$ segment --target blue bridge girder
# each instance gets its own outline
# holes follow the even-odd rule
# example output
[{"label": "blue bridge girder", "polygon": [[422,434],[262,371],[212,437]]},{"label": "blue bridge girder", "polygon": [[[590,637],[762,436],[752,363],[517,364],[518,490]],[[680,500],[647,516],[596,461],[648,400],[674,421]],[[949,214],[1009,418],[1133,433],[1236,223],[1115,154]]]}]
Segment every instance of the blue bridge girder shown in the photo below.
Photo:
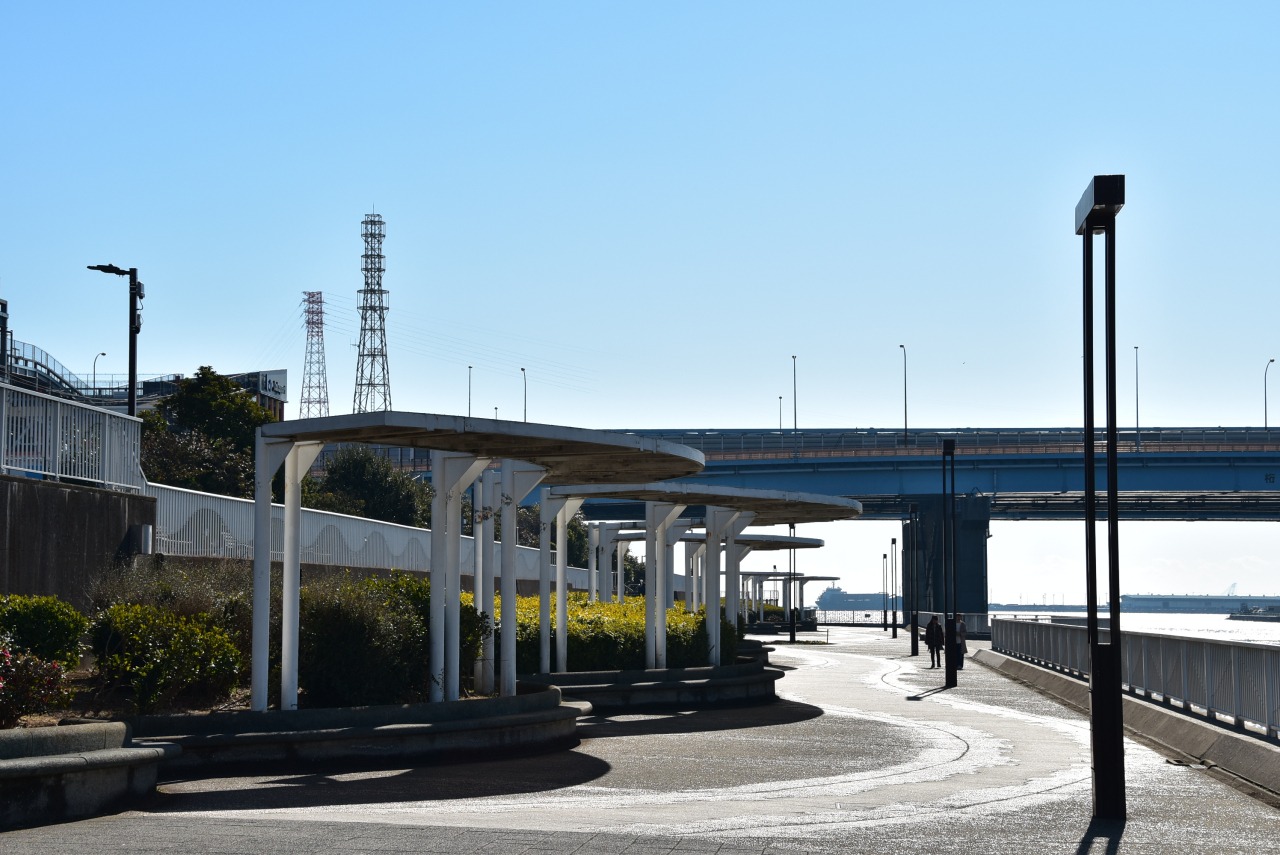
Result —
[{"label": "blue bridge girder", "polygon": [[[791,490],[853,497],[863,503],[865,519],[902,519],[916,497],[935,496],[942,490],[942,439],[956,440],[956,492],[990,497],[992,519],[1083,519],[1083,435],[1081,429],[964,429],[895,431],[871,430],[752,431],[748,430],[633,430],[629,433],[676,441],[703,451],[707,468],[687,480],[727,486]],[[1151,428],[1121,432],[1118,471],[1121,518],[1188,520],[1280,520],[1280,431],[1257,428]],[[1105,444],[1098,433],[1097,488],[1100,494],[1106,489]]]}]

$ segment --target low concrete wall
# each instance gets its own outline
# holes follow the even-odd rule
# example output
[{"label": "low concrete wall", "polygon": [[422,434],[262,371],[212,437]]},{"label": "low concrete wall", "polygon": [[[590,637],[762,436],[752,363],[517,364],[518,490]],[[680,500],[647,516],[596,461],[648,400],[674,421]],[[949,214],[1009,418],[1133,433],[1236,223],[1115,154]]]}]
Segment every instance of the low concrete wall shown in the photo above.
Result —
[{"label": "low concrete wall", "polygon": [[433,704],[259,712],[241,711],[194,715],[145,716],[133,723],[138,744],[157,742],[182,746],[182,753],[166,760],[165,770],[235,764],[294,763],[360,759],[420,758],[521,749],[566,747],[576,743],[577,706],[563,704],[560,690],[553,686],[523,686],[516,697],[475,699]]},{"label": "low concrete wall", "polygon": [[[1125,695],[1123,699],[1124,726],[1135,735],[1160,745],[1174,753],[1211,767],[1217,767],[1266,791],[1280,796],[1280,746],[1243,732],[1205,722],[1173,708]],[[983,648],[973,655],[973,659],[1009,677],[1038,688],[1087,714],[1090,707],[1090,690],[1087,683],[1079,679]]]},{"label": "low concrete wall", "polygon": [[127,554],[130,526],[156,523],[156,502],[153,498],[74,484],[0,475],[0,594],[55,595],[82,610],[89,608],[88,592],[99,573]]},{"label": "low concrete wall", "polygon": [[153,792],[160,760],[177,752],[175,746],[157,745],[142,747],[129,745],[126,726],[116,721],[91,724],[35,728],[17,728],[0,731],[0,828],[13,828],[61,822],[122,809]]},{"label": "low concrete wall", "polygon": [[531,679],[558,685],[566,697],[588,702],[596,711],[613,712],[654,707],[677,707],[685,709],[742,704],[759,704],[776,701],[775,682],[784,675],[781,671],[767,667],[767,651],[757,656],[730,666],[624,671],[571,672],[534,675]]}]

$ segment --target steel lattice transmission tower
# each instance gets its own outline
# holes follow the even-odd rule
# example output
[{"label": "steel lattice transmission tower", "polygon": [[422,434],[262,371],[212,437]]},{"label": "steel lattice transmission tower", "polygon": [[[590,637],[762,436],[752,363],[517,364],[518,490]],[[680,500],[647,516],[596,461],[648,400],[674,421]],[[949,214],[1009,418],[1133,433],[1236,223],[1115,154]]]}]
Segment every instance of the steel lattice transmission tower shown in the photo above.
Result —
[{"label": "steel lattice transmission tower", "polygon": [[364,276],[364,288],[359,291],[361,322],[353,413],[391,410],[391,404],[385,333],[385,320],[387,309],[384,296],[389,292],[382,288],[384,265],[382,246],[384,235],[384,222],[379,215],[371,213],[362,221],[362,234],[365,249],[362,258],[362,269]]},{"label": "steel lattice transmission tower", "polygon": [[325,417],[329,416],[329,405],[324,337],[324,310],[323,293],[319,291],[304,291],[305,323],[307,333],[302,395],[299,418]]}]

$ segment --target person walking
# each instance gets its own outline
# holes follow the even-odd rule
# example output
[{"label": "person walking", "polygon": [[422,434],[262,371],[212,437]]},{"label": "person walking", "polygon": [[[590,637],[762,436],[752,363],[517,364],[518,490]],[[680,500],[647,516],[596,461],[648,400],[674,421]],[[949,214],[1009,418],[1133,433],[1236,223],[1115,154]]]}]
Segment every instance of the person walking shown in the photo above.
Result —
[{"label": "person walking", "polygon": [[940,667],[941,653],[944,644],[942,628],[935,613],[927,625],[925,632],[925,642],[930,652],[931,662],[930,668]]},{"label": "person walking", "polygon": [[964,658],[967,653],[967,645],[966,641],[967,631],[967,625],[957,612],[955,623],[955,627],[957,655],[956,664],[957,669],[963,669],[964,665]]}]

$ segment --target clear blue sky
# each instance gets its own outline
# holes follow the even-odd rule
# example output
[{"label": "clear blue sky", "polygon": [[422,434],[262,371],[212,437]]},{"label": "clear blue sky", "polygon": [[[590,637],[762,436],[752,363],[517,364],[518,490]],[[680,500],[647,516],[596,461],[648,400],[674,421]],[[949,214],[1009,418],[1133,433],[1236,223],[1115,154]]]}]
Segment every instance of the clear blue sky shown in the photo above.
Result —
[{"label": "clear blue sky", "polygon": [[[15,337],[41,346],[74,370],[126,371],[125,292],[119,281],[84,269],[95,262],[139,267],[147,287],[139,366],[143,374],[288,368],[295,413],[305,355],[300,292],[322,289],[329,304],[328,371],[332,412],[349,411],[354,385],[362,216],[373,209],[385,218],[391,399],[397,409],[465,413],[470,364],[474,413],[519,418],[526,367],[530,420],[590,427],[768,427],[792,416],[792,354],[798,356],[795,409],[800,427],[897,427],[902,419],[901,343],[909,349],[909,416],[914,427],[1079,425],[1080,419],[1079,239],[1073,235],[1072,209],[1092,174],[1126,173],[1129,203],[1118,219],[1122,424],[1134,418],[1133,346],[1140,346],[1140,422],[1156,426],[1261,425],[1264,366],[1280,349],[1278,110],[1280,8],[1272,4],[1116,4],[1088,12],[1065,4],[675,3],[89,4],[49,2],[0,8],[0,190],[0,295],[8,298]],[[1188,566],[1193,547],[1174,548],[1170,566],[1144,576],[1135,555],[1131,590],[1279,589],[1275,526],[1255,525],[1229,536],[1180,525],[1209,555],[1256,559],[1223,575]],[[1005,559],[993,537],[992,596],[1083,595],[1083,580],[1026,579],[1025,569],[1074,564],[1075,537],[1046,533]],[[849,525],[848,545],[805,560],[815,572],[859,572],[846,587],[878,586],[881,527]],[[1181,534],[1153,537],[1155,550]]]}]

